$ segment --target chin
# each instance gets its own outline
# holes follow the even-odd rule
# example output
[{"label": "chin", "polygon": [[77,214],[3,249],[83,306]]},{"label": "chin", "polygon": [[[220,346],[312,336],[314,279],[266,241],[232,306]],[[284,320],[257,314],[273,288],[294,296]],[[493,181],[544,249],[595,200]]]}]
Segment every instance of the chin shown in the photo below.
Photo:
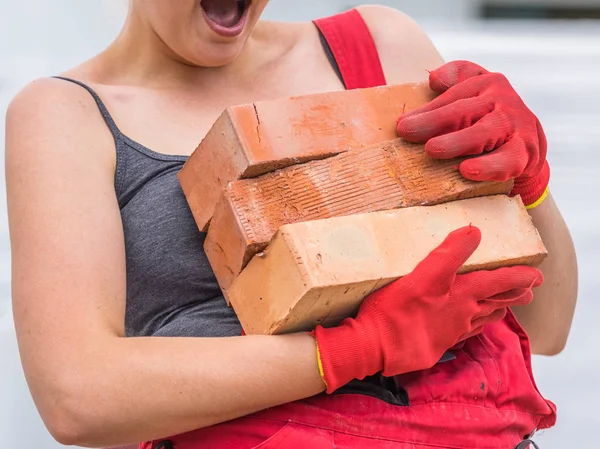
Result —
[{"label": "chin", "polygon": [[193,52],[193,59],[189,62],[198,67],[211,67],[213,68],[226,66],[235,61],[240,54],[243,48],[243,42],[238,45],[230,45],[228,49],[222,45],[212,45],[208,44],[211,48],[207,48],[207,44],[206,42],[201,44],[201,48]]},{"label": "chin", "polygon": [[198,28],[196,28],[193,47],[190,46],[190,40],[182,44],[188,47],[186,60],[191,64],[202,67],[218,67],[225,66],[231,63],[239,56],[259,17],[267,3],[267,0],[200,0],[198,4]]},{"label": "chin", "polygon": [[[134,3],[142,15],[146,14],[152,28],[174,58],[187,65],[201,67],[221,67],[232,63],[242,52],[269,0],[137,0],[141,3]],[[158,6],[149,9],[148,4]]]}]

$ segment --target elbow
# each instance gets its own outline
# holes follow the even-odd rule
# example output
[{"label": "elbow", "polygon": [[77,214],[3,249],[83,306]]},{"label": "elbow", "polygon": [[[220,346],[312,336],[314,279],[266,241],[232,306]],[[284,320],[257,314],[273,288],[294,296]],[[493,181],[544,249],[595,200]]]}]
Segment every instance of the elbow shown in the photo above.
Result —
[{"label": "elbow", "polygon": [[55,414],[51,418],[44,420],[47,429],[52,437],[60,444],[66,446],[83,446],[83,441],[86,440],[86,433],[84,429],[76,424],[70,417],[65,415],[60,416],[60,412]]},{"label": "elbow", "polygon": [[566,347],[566,338],[563,342],[563,340],[555,342],[554,344],[549,346],[545,349],[541,355],[548,356],[557,356],[561,354],[564,350]]},{"label": "elbow", "polygon": [[75,414],[71,412],[63,410],[58,410],[44,420],[47,430],[55,441],[64,446],[75,446],[84,448],[101,448],[109,446],[115,446],[106,438],[110,438],[105,429],[100,428],[99,424],[90,423],[89,415]]},{"label": "elbow", "polygon": [[106,447],[105,441],[100,440],[107,437],[105,428],[101,430],[102,424],[98,419],[100,413],[97,406],[90,403],[92,399],[89,394],[76,388],[62,388],[59,394],[52,395],[54,400],[45,399],[46,404],[40,408],[40,413],[47,429],[52,437],[60,444],[66,446],[93,447]]},{"label": "elbow", "polygon": [[548,338],[546,335],[546,338],[537,340],[538,341],[532,340],[531,343],[531,347],[532,353],[536,355],[547,356],[551,357],[560,355],[564,350],[566,346],[568,339],[567,335],[558,335],[553,338]]},{"label": "elbow", "polygon": [[65,410],[60,407],[56,407],[52,412],[46,415],[43,419],[47,429],[52,437],[60,444],[66,446],[71,446],[94,447],[89,445],[90,436],[92,432],[86,426],[82,424],[82,417],[75,414],[71,411]]}]

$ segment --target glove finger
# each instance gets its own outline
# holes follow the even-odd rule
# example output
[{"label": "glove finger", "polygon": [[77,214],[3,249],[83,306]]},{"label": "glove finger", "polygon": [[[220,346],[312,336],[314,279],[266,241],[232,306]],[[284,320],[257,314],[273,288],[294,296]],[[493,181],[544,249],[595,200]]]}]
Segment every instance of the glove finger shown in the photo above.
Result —
[{"label": "glove finger", "polygon": [[457,341],[455,345],[455,346],[462,342],[471,338],[479,334],[483,331],[484,327],[485,326],[479,326],[472,331],[461,336]]},{"label": "glove finger", "polygon": [[539,120],[540,119],[536,119],[536,127],[538,139],[538,145],[537,152],[538,156],[537,160],[531,160],[528,165],[526,169],[527,173],[531,176],[535,176],[541,172],[547,157],[547,139],[543,128]]},{"label": "glove finger", "polygon": [[423,285],[427,285],[428,288],[436,288],[440,291],[448,291],[454,282],[458,271],[476,250],[481,241],[481,233],[479,229],[473,226],[466,226],[450,233],[442,243],[432,251],[417,266],[408,276],[416,283]]},{"label": "glove finger", "polygon": [[431,89],[438,93],[446,92],[448,89],[471,78],[489,73],[486,69],[474,63],[467,61],[452,61],[431,72],[429,77],[429,81]]},{"label": "glove finger", "polygon": [[448,159],[463,156],[479,154],[493,150],[503,145],[506,141],[511,133],[512,127],[510,122],[502,112],[498,111],[493,111],[482,118],[473,125],[455,132],[432,138],[426,143],[425,148],[427,154],[431,157],[438,159]]},{"label": "glove finger", "polygon": [[494,312],[487,315],[479,317],[472,322],[472,327],[474,330],[467,335],[471,336],[476,335],[481,332],[486,325],[498,322],[503,320],[508,312],[508,308],[503,308],[492,311]]},{"label": "glove finger", "polygon": [[466,178],[475,181],[496,181],[503,182],[521,175],[527,165],[529,157],[525,144],[519,137],[515,137],[496,150],[484,155],[464,161],[460,164],[460,172]]},{"label": "glove finger", "polygon": [[493,308],[504,307],[522,306],[530,304],[533,299],[533,293],[532,288],[518,288],[507,292],[503,292],[488,299],[482,302],[490,304]]},{"label": "glove finger", "polygon": [[485,300],[507,292],[519,289],[529,289],[540,286],[543,281],[543,276],[542,272],[535,268],[526,266],[512,266],[490,271],[483,270],[459,275],[456,279],[454,290],[458,298],[465,298],[469,297],[481,300]]},{"label": "glove finger", "polygon": [[507,313],[507,308],[501,308],[503,309],[498,309],[489,314],[485,316],[482,316],[472,321],[471,325],[473,330],[461,336],[456,342],[455,346],[462,342],[479,334],[483,331],[486,324],[489,324],[503,320]]},{"label": "glove finger", "polygon": [[404,138],[409,141],[419,143],[425,142],[434,137],[455,132],[463,128],[471,126],[488,114],[494,110],[494,104],[489,98],[482,97],[459,99],[447,105],[425,112],[419,114],[402,117],[397,124],[397,129],[399,136]]},{"label": "glove finger", "polygon": [[508,307],[523,306],[530,304],[534,297],[532,289],[524,288],[522,289],[517,289],[497,295],[491,298],[479,302],[480,310],[481,310],[475,317],[475,319],[489,315],[499,309],[503,309]]},{"label": "glove finger", "polygon": [[488,87],[490,83],[496,80],[491,77],[479,77],[477,78],[467,79],[466,81],[451,88],[428,103],[421,107],[405,113],[398,118],[397,125],[398,129],[401,130],[400,124],[407,118],[436,110],[452,104],[460,100],[469,99],[480,97],[482,92]]}]

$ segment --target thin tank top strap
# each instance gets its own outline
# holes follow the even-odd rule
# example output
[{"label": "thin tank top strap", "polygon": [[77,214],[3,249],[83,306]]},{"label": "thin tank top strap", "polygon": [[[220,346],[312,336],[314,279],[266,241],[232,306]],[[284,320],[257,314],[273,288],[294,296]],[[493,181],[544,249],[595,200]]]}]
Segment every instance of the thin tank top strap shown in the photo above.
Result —
[{"label": "thin tank top strap", "polygon": [[76,84],[88,91],[95,101],[98,107],[100,112],[108,127],[111,132],[117,141],[122,135],[114,120],[108,110],[106,106],[99,96],[92,88],[80,81],[71,78],[59,76],[54,76],[51,78],[59,79]]}]

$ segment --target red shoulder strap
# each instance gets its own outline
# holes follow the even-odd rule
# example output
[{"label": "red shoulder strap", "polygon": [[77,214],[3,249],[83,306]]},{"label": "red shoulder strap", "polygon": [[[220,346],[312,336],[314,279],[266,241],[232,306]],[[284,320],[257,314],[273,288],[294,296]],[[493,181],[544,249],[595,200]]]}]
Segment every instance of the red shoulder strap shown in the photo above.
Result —
[{"label": "red shoulder strap", "polygon": [[329,17],[316,20],[314,22],[327,42],[336,61],[347,89],[365,88],[378,86],[387,84],[378,53],[370,31],[359,12],[355,8],[346,12]]}]

